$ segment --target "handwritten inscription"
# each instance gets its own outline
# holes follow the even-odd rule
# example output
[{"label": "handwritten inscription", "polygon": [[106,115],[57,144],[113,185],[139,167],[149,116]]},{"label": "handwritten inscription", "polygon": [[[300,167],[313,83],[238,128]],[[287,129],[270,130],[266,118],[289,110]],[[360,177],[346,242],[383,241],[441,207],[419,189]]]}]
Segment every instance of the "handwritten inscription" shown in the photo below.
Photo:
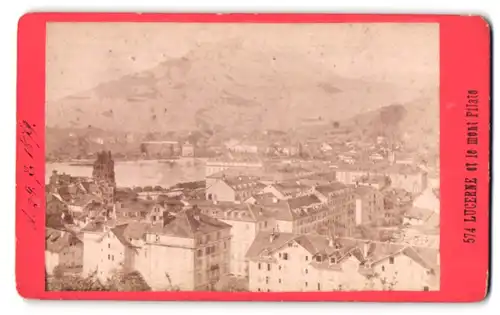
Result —
[{"label": "handwritten inscription", "polygon": [[28,158],[28,162],[23,167],[23,173],[26,178],[23,182],[26,183],[23,190],[23,194],[27,201],[27,205],[20,209],[33,228],[36,229],[36,219],[39,212],[40,204],[40,199],[38,196],[38,189],[42,190],[43,188],[37,176],[37,172],[33,164],[35,158],[40,148],[38,142],[35,124],[30,124],[28,121],[24,120],[20,122],[19,130],[20,128],[19,142],[22,147],[24,152]]},{"label": "handwritten inscription", "polygon": [[475,90],[469,90],[467,94],[467,98],[465,106],[466,129],[466,144],[467,148],[465,154],[465,169],[467,173],[466,177],[464,179],[464,206],[463,219],[464,223],[463,242],[471,244],[476,243],[477,202],[477,193],[478,179],[477,175],[478,167],[478,151],[477,147],[479,143],[479,128],[478,124],[479,112],[479,93]]}]

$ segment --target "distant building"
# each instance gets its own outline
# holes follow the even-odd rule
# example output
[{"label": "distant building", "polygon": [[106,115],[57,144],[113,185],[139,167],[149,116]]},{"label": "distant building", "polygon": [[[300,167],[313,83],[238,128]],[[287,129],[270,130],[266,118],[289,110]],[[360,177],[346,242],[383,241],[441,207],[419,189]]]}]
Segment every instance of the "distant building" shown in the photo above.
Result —
[{"label": "distant building", "polygon": [[334,222],[334,218],[332,210],[327,206],[315,195],[310,194],[298,197],[281,200],[275,199],[271,201],[265,201],[259,204],[263,206],[267,213],[275,219],[277,231],[288,233],[316,233],[320,229],[328,226]]},{"label": "distant building", "polygon": [[298,180],[297,182],[293,181],[289,181],[285,182],[280,182],[271,184],[266,186],[262,191],[265,193],[271,193],[275,197],[280,200],[285,200],[291,198],[297,197],[311,192],[312,186],[301,184]]},{"label": "distant building", "polygon": [[413,207],[407,210],[404,214],[403,223],[404,225],[417,226],[427,225],[428,228],[435,228],[439,227],[440,223],[439,218],[439,213],[433,211],[433,210],[423,208]]},{"label": "distant building", "polygon": [[242,169],[252,171],[259,170],[263,169],[264,165],[261,159],[257,156],[253,154],[247,154],[239,155],[231,154],[227,157],[222,157],[213,159],[209,159],[206,163],[206,167],[205,176],[208,177],[214,174],[219,173],[223,171],[234,169]]},{"label": "distant building", "polygon": [[206,199],[215,201],[238,202],[243,202],[255,194],[261,191],[266,186],[259,182],[258,178],[247,176],[225,177],[225,176],[208,184],[206,191]]},{"label": "distant building", "polygon": [[440,204],[439,189],[432,189],[431,187],[427,187],[421,194],[416,197],[413,203],[413,206],[419,208],[428,209],[434,212],[439,213],[440,211]]},{"label": "distant building", "polygon": [[330,208],[333,218],[333,224],[335,235],[344,236],[349,236],[354,233],[356,225],[356,207],[354,186],[348,186],[339,182],[335,182],[327,185],[322,185],[314,187],[313,193],[325,204]]},{"label": "distant building", "polygon": [[181,155],[181,146],[178,141],[143,141],[141,144],[141,149],[148,157],[153,158],[166,158],[175,157]]},{"label": "distant building", "polygon": [[354,189],[356,204],[356,225],[363,225],[372,223],[376,223],[379,217],[384,216],[384,197],[382,193],[377,189],[372,187],[366,186],[359,186]]},{"label": "distant building", "polygon": [[184,157],[194,157],[195,153],[194,152],[194,147],[192,144],[188,143],[184,143],[182,146],[181,151],[181,155]]},{"label": "distant building", "polygon": [[79,236],[74,233],[68,231],[49,228],[47,228],[45,232],[45,267],[48,275],[52,275],[56,267],[61,268],[62,271],[78,268],[78,269],[82,268],[83,262],[83,243]]}]

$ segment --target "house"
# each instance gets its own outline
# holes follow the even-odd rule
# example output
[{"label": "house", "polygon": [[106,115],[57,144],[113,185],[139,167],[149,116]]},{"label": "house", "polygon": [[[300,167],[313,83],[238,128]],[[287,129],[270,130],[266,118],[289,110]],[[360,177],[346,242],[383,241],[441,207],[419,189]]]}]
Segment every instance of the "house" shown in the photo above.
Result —
[{"label": "house", "polygon": [[163,222],[159,222],[148,228],[144,242],[136,258],[136,268],[142,275],[150,287],[154,290],[167,290],[175,287],[182,291],[207,290],[211,288],[224,276],[229,274],[231,226],[219,220],[203,214],[196,207],[182,211],[174,216],[164,218]]},{"label": "house", "polygon": [[203,214],[213,217],[227,224],[231,225],[231,234],[230,273],[235,276],[242,277],[248,277],[248,262],[245,257],[247,251],[254,239],[257,233],[261,231],[271,231],[276,225],[274,218],[268,215],[263,207],[259,205],[250,204],[246,203],[240,204],[228,202],[220,202],[216,203],[208,202],[196,202],[196,204]]},{"label": "house", "polygon": [[358,186],[354,189],[356,208],[355,213],[355,217],[356,225],[362,225],[371,223],[376,222],[379,217],[383,216],[384,210],[384,196],[379,190],[369,186]]},{"label": "house", "polygon": [[380,175],[381,174],[389,177],[391,181],[391,187],[405,190],[413,194],[417,195],[424,191],[428,187],[427,178],[427,174],[428,173],[417,167],[405,164],[393,164],[388,167],[382,168],[378,171]]},{"label": "house", "polygon": [[388,176],[380,175],[367,175],[357,178],[356,183],[359,186],[367,186],[372,187],[376,189],[381,190],[390,186],[390,179]]},{"label": "house", "polygon": [[82,229],[84,246],[83,257],[83,276],[96,273],[99,280],[105,282],[112,276],[114,272],[121,271],[127,272],[135,270],[135,259],[146,229],[148,224],[136,222],[115,226],[112,222],[107,222],[91,221],[87,226]]},{"label": "house", "polygon": [[151,213],[154,209],[161,208],[161,211],[165,211],[165,209],[159,202],[142,200],[143,199],[130,199],[116,202],[113,208],[113,217],[119,220],[124,219],[129,219],[142,220],[148,218]]},{"label": "house", "polygon": [[439,277],[439,265],[437,261],[439,254],[435,249],[419,248],[398,244],[390,244],[345,238],[338,238],[315,235],[300,235],[288,233],[274,233],[261,232],[256,237],[247,253],[250,268],[249,279],[249,291],[266,292],[272,292],[337,291],[384,290],[409,290],[413,291],[440,290],[437,284]]},{"label": "house", "polygon": [[251,176],[245,176],[227,177],[223,176],[222,178],[211,183],[206,189],[206,200],[235,202],[243,202],[253,195],[261,191],[266,186],[260,182],[258,178]]},{"label": "house", "polygon": [[435,228],[439,226],[439,213],[433,211],[433,210],[429,209],[416,207],[415,206],[410,208],[404,213],[403,222],[404,225],[416,226],[419,225],[426,225],[430,228]]},{"label": "house", "polygon": [[330,144],[323,142],[321,145],[320,150],[323,152],[328,152],[333,150],[332,146]]},{"label": "house", "polygon": [[67,204],[68,208],[71,213],[79,212],[80,213],[84,212],[84,209],[90,204],[94,202],[102,202],[102,199],[94,195],[90,194],[83,194],[85,195],[81,195],[77,196],[69,202]]},{"label": "house", "polygon": [[184,157],[194,157],[194,146],[190,143],[184,143],[182,146],[181,151],[181,155]]},{"label": "house", "polygon": [[82,267],[83,263],[83,243],[80,236],[69,231],[46,228],[45,235],[45,267],[48,275],[52,275],[55,268],[59,266],[63,271]]},{"label": "house", "polygon": [[353,235],[356,224],[356,208],[354,186],[349,186],[339,182],[334,182],[327,185],[321,185],[314,187],[313,193],[331,210],[336,235],[345,236]]},{"label": "house", "polygon": [[302,184],[298,181],[286,181],[284,182],[280,182],[271,184],[266,186],[262,191],[265,193],[270,193],[279,200],[283,200],[300,196],[309,193],[313,187],[306,185]]},{"label": "house", "polygon": [[249,153],[240,154],[231,152],[226,156],[210,159],[206,163],[205,172],[205,176],[208,177],[213,174],[215,174],[227,170],[235,169],[253,171],[258,170],[262,170],[264,166],[262,161],[257,154],[247,154]]},{"label": "house", "polygon": [[413,202],[413,205],[418,208],[423,208],[432,210],[434,212],[439,213],[440,211],[440,204],[439,189],[432,189],[431,187],[427,187],[420,195],[416,196]]},{"label": "house", "polygon": [[439,250],[434,248],[412,246],[405,244],[383,243],[374,242],[367,244],[368,250],[365,261],[360,267],[360,272],[370,278],[369,288],[375,290],[416,291],[435,291],[439,290],[439,277],[440,273]]},{"label": "house", "polygon": [[318,229],[327,226],[333,222],[333,213],[318,197],[312,194],[309,194],[298,197],[281,200],[274,199],[273,201],[261,203],[267,214],[275,219],[277,230],[288,233],[316,233]]}]

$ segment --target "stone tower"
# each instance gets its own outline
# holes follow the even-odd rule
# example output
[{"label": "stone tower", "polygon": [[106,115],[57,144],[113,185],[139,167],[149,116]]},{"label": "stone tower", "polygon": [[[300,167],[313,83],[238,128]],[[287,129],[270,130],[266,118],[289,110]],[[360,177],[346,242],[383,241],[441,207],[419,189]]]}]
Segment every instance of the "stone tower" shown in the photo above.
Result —
[{"label": "stone tower", "polygon": [[95,182],[98,186],[102,194],[103,203],[106,208],[111,209],[114,204],[114,195],[116,187],[114,167],[114,161],[112,158],[110,150],[107,152],[103,151],[97,154],[97,158],[94,163],[92,176]]},{"label": "stone tower", "polygon": [[94,180],[98,182],[105,181],[112,186],[116,186],[115,177],[114,165],[114,161],[111,155],[111,152],[101,151],[103,152],[97,153],[97,158],[93,166],[93,171],[92,175]]}]

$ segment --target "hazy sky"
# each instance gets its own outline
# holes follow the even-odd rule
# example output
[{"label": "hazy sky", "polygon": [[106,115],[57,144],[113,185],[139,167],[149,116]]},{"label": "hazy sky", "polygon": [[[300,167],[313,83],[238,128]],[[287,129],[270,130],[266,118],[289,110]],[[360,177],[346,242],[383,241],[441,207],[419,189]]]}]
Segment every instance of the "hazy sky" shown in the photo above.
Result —
[{"label": "hazy sky", "polygon": [[297,54],[318,63],[340,76],[369,79],[419,87],[437,86],[439,82],[439,24],[256,24],[198,24],[176,23],[50,23],[47,28],[47,100],[54,100],[89,89],[103,82],[118,78],[127,74],[151,68],[161,62],[173,57],[180,57],[204,43],[222,43],[230,41],[241,41],[240,49],[257,49],[270,52],[292,50]]}]

